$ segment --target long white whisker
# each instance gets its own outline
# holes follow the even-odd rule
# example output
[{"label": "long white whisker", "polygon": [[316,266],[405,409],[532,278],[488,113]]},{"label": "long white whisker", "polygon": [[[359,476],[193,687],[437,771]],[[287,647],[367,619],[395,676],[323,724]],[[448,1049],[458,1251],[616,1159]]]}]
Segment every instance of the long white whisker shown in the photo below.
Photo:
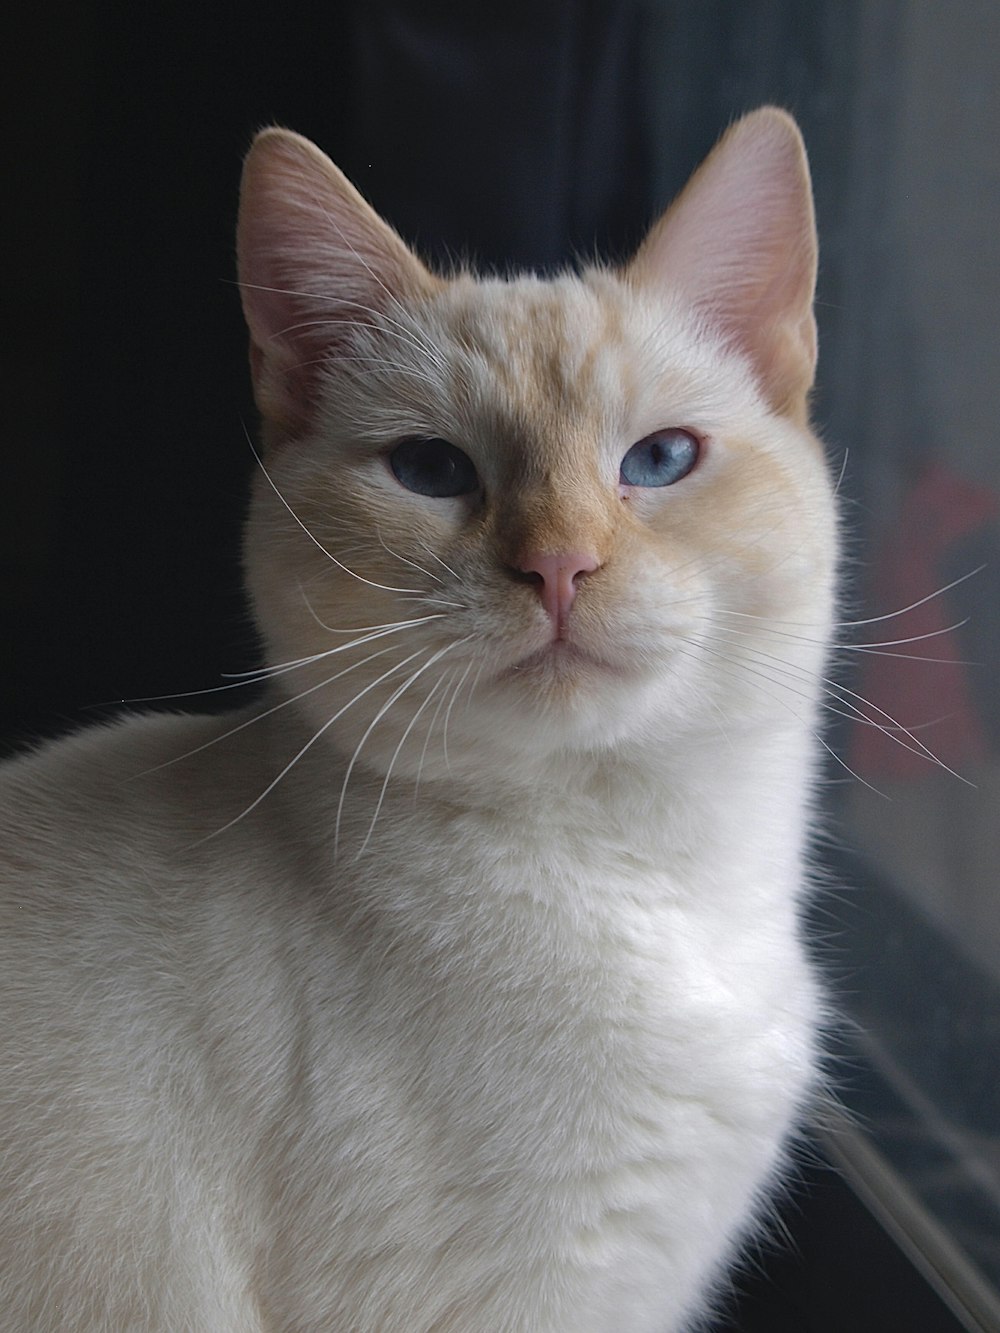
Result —
[{"label": "long white whisker", "polygon": [[259,453],[254,445],[251,437],[244,423],[244,431],[251,450],[267,482],[291,517],[315,546],[335,565],[341,570],[365,585],[382,590],[399,593],[420,593],[419,589],[400,588],[381,584],[363,577],[336,558],[310,531],[290,506],[270,476]]},{"label": "long white whisker", "polygon": [[[351,700],[329,718],[259,795],[238,815],[217,830],[196,842],[193,846],[197,846],[218,836],[245,818],[260,804],[333,724],[360,699],[383,681],[404,667],[426,649],[418,649],[354,695]],[[328,684],[339,677],[335,676],[319,684]],[[304,693],[312,693],[311,689]]]},{"label": "long white whisker", "polygon": [[910,653],[897,653],[864,646],[842,645],[835,645],[836,651],[856,652],[863,655],[869,655],[918,663],[924,663],[940,665],[967,666],[977,666],[981,664],[972,660],[946,657],[942,658]]},{"label": "long white whisker", "polygon": [[216,744],[229,738],[250,726],[283,709],[299,702],[311,694],[356,669],[390,652],[395,645],[390,645],[375,653],[350,665],[339,672],[272,706],[261,713],[256,714],[197,747],[151,768],[144,770],[134,777],[140,778],[192,757]]},{"label": "long white whisker", "polygon": [[336,627],[327,625],[320,620],[322,627],[332,634],[340,634],[363,633],[383,631],[387,632],[417,626],[445,618],[444,612],[434,612],[427,615],[394,622],[386,622],[369,626]]},{"label": "long white whisker", "polygon": [[221,673],[228,683],[196,690],[174,692],[153,696],[140,696],[93,705],[92,707],[108,707],[112,704],[165,702],[198,697],[259,684],[333,655],[350,650],[408,627],[443,618],[443,613],[435,613],[430,615],[392,625],[372,627],[376,631],[347,643],[287,662],[271,664],[241,672]]},{"label": "long white whisker", "polygon": [[[838,651],[848,651],[900,658],[907,660],[946,663],[961,665],[974,665],[974,663],[961,662],[956,659],[924,657],[908,654],[882,652],[878,650],[924,641],[949,634],[962,628],[970,622],[967,617],[948,626],[897,640],[869,642],[860,644],[845,643],[832,645]],[[776,637],[804,643],[820,643],[820,640],[782,630],[771,629],[766,624],[756,627],[758,632],[764,632]],[[731,633],[748,633],[734,626],[726,628]],[[724,614],[735,614],[727,612],[721,608]],[[706,621],[709,617],[700,617]]]},{"label": "long white whisker", "polygon": [[341,789],[335,820],[334,846],[336,855],[338,851],[343,810],[350,778],[363,747],[379,722],[393,705],[425,671],[449,651],[469,641],[469,636],[437,651],[399,687],[390,696],[377,712],[366,729],[356,747],[346,770]]},{"label": "long white whisker", "polygon": [[451,715],[462,688],[474,663],[470,661],[459,681],[453,693],[444,718],[442,737],[442,747],[446,768],[450,774],[451,768],[447,744],[448,727]]},{"label": "long white whisker", "polygon": [[[731,675],[745,679],[747,675],[752,675],[764,680],[771,684],[775,683],[771,678],[756,670],[744,662],[734,662],[731,657],[701,643],[701,649],[710,653],[721,661],[724,670],[727,666]],[[838,764],[855,779],[886,800],[890,798],[859,775],[830,747],[818,731],[807,723],[810,735],[823,746]],[[807,721],[787,700],[751,680],[745,682],[779,705],[800,721]],[[800,691],[790,690],[794,694],[811,703],[811,698]],[[783,690],[789,690],[790,686],[784,685]]]},{"label": "long white whisker", "polygon": [[440,585],[443,581],[440,577],[425,569],[414,561],[407,558],[392,550],[386,543],[383,538],[379,527],[376,525],[376,534],[380,544],[387,553],[414,569],[426,577],[431,579]]},{"label": "long white whisker", "polygon": [[332,634],[344,634],[365,633],[379,631],[389,631],[427,623],[433,620],[444,618],[444,612],[435,612],[423,617],[416,617],[394,622],[387,622],[373,626],[340,628],[329,625],[318,615],[300,581],[297,585],[307,609],[314,620],[321,628]]},{"label": "long white whisker", "polygon": [[[706,636],[698,642],[699,649],[712,655],[730,667],[733,672],[743,672],[765,681],[771,685],[778,685],[773,676],[766,673],[763,669],[763,664],[752,665],[749,661],[736,659],[729,653],[722,650],[733,646],[724,640],[715,640],[723,647],[711,647],[709,641],[710,636]],[[794,695],[811,705],[815,702],[813,695],[801,689],[796,689],[786,683],[780,686],[783,691]],[[802,721],[802,715],[794,711],[785,700],[785,707]],[[794,677],[801,684],[813,683],[808,678]],[[782,702],[777,695],[761,690],[778,702]],[[791,675],[790,670],[785,673]]]},{"label": "long white whisker", "polygon": [[427,606],[440,606],[455,609],[463,610],[467,609],[464,604],[447,599],[432,593],[422,594],[410,600],[415,600]]},{"label": "long white whisker", "polygon": [[[856,720],[873,721],[859,706],[870,709],[891,724],[891,727],[882,726],[875,720],[875,725],[892,741],[912,753],[917,754],[943,769],[970,787],[976,786],[947,765],[907,728],[870,700],[829,678],[818,675],[814,677],[805,670],[761,650],[743,648],[744,652],[752,655],[756,662],[766,661],[774,669],[803,683],[808,683],[814,679],[822,693],[859,716]],[[829,705],[823,705],[836,714],[839,710]],[[732,644],[731,640],[717,639],[717,642]],[[903,736],[912,742],[912,746],[907,744]]]},{"label": "long white whisker", "polygon": [[451,672],[448,678],[447,684],[442,692],[436,708],[428,727],[417,768],[417,773],[414,786],[414,801],[418,793],[424,764],[430,740],[439,715],[446,701],[448,689],[455,676],[460,668],[456,666]]},{"label": "long white whisker", "polygon": [[374,831],[384,800],[394,766],[404,744],[417,721],[442,684],[444,678],[442,675],[437,681],[417,709],[403,733],[390,759],[366,836],[354,859],[359,859],[366,849]]},{"label": "long white whisker", "polygon": [[813,730],[812,735],[843,769],[857,781],[875,794],[891,803],[892,799],[888,794],[872,784],[850,767],[847,763],[828,743],[817,731]]},{"label": "long white whisker", "polygon": [[[863,619],[832,622],[831,628],[854,628],[886,621],[902,616],[936,598],[941,596],[973,577],[984,571],[988,566],[984,563],[962,575],[951,582],[902,608],[891,613]],[[722,614],[758,620],[764,618],[748,613],[724,609]],[[805,628],[819,628],[806,622],[776,621],[770,623]]]},{"label": "long white whisker", "polygon": [[844,686],[822,677],[825,685],[834,688],[823,691],[848,708],[853,708],[857,706],[835,694],[834,689],[850,696],[864,706],[888,721],[892,726],[880,728],[887,737],[906,750],[911,749],[897,732],[911,740],[916,748],[913,752],[919,754],[969,787],[975,789],[975,784],[950,767],[927,747],[921,740],[889,714],[871,701]]},{"label": "long white whisker", "polygon": [[840,471],[835,485],[833,489],[833,495],[835,499],[838,495],[846,473],[850,450],[845,445],[843,459]]},{"label": "long white whisker", "polygon": [[419,539],[419,543],[422,548],[430,557],[438,562],[456,581],[460,581],[459,576],[448,564],[421,539]]},{"label": "long white whisker", "polygon": [[[245,678],[236,683],[256,683],[261,680],[266,680],[306,665],[346,652],[370,642],[393,635],[409,628],[443,618],[443,613],[435,613],[427,616],[365,629],[361,637],[352,640],[289,662],[274,664],[246,672],[225,674]],[[358,631],[349,630],[345,631],[331,631],[353,633]],[[162,696],[167,698],[180,696]]]}]

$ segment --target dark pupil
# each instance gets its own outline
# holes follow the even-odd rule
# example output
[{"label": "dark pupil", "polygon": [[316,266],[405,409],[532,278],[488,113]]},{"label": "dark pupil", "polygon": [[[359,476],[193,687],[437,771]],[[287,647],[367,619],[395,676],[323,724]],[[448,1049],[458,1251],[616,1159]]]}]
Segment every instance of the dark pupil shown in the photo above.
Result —
[{"label": "dark pupil", "polygon": [[415,448],[409,461],[409,471],[414,480],[434,489],[447,488],[457,473],[456,461],[449,452],[439,447],[425,444]]},{"label": "dark pupil", "polygon": [[392,471],[401,485],[415,493],[436,497],[456,496],[469,493],[478,487],[478,479],[474,466],[468,456],[455,446],[444,440],[431,438],[403,441],[392,452],[389,460]]}]

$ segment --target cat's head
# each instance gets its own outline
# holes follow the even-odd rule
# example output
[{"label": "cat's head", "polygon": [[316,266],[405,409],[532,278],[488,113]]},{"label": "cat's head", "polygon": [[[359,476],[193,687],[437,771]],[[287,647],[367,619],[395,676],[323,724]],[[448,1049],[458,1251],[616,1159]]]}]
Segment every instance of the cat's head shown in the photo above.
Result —
[{"label": "cat's head", "polygon": [[[265,444],[246,543],[248,578],[271,664],[298,663],[277,676],[313,729],[378,770],[429,774],[574,752],[727,731],[774,713],[774,689],[793,697],[820,660],[829,612],[835,551],[833,504],[821,451],[806,422],[815,361],[815,235],[807,165],[798,129],[785,113],[764,108],[733,126],[627,266],[541,280],[433,276],[314,145],[284,130],[263,131],[246,159],[239,229],[240,277]],[[813,628],[779,641],[775,626],[789,621]],[[784,680],[764,659],[778,653]]]}]

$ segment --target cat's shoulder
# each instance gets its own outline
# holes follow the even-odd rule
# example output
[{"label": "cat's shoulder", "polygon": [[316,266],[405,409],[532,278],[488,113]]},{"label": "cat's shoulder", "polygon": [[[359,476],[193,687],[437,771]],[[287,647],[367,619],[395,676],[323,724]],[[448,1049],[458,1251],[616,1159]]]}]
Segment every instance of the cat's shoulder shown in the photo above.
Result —
[{"label": "cat's shoulder", "polygon": [[166,834],[183,820],[184,811],[205,810],[205,791],[238,786],[247,758],[216,742],[236,724],[221,717],[145,712],[85,727],[59,738],[43,741],[0,763],[0,883],[16,882],[27,875],[66,874],[71,867],[127,855],[129,850],[151,852],[157,834]]},{"label": "cat's shoulder", "polygon": [[129,714],[76,728],[63,735],[28,743],[0,763],[0,788],[9,799],[20,793],[42,794],[55,788],[85,791],[111,782],[126,782],[161,764],[177,760],[187,750],[210,738],[220,721],[215,717],[168,713],[146,712]]}]

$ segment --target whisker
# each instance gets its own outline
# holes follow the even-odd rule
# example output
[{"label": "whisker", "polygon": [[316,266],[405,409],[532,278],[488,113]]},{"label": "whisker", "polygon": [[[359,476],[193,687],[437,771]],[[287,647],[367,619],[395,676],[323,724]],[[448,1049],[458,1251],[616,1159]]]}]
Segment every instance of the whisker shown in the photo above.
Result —
[{"label": "whisker", "polygon": [[812,735],[834,760],[854,779],[869,790],[883,799],[892,803],[892,797],[868,781],[851,767],[828,743],[818,731],[812,731]]},{"label": "whisker", "polygon": [[371,838],[381,810],[395,763],[407,738],[421,715],[445,679],[442,675],[434,685],[416,711],[404,731],[390,759],[366,836],[354,859],[360,859],[366,849]]},{"label": "whisker", "polygon": [[385,542],[383,538],[379,527],[376,525],[376,534],[380,544],[386,552],[403,563],[411,567],[428,578],[432,579],[439,584],[444,583],[440,577],[425,569],[414,561],[407,558],[392,550]]},{"label": "whisker", "polygon": [[833,489],[833,497],[836,498],[839,494],[842,483],[846,474],[850,449],[845,446],[841,468],[837,480]]},{"label": "whisker", "polygon": [[391,645],[357,662],[353,663],[339,672],[307,688],[296,695],[285,699],[258,714],[234,726],[221,734],[186,752],[162,763],[142,771],[129,780],[136,780],[189,758],[234,735],[252,725],[285,708],[298,703],[309,695],[339,679],[350,672],[390,652],[395,645]]},{"label": "whisker", "polygon": [[[335,633],[350,633],[361,632],[361,637],[288,662],[269,665],[246,672],[224,674],[235,677],[253,678],[236,683],[256,683],[285,673],[289,671],[353,649],[373,641],[390,636],[403,630],[443,618],[443,613],[435,613],[428,616],[356,630],[330,630]],[[162,696],[168,698],[178,696]]]},{"label": "whisker", "polygon": [[[449,651],[469,641],[469,636],[437,651],[399,687],[395,690],[377,712],[366,729],[356,747],[346,770],[340,793],[335,821],[334,846],[336,856],[339,846],[343,810],[350,778],[352,774],[357,760],[365,743],[379,722],[398,699],[431,666]],[[406,659],[407,662],[418,656],[419,652]]]},{"label": "whisker", "polygon": [[[921,740],[884,710],[869,700],[844,686],[823,678],[826,685],[833,686],[887,720],[892,726],[879,728],[887,737],[907,750],[911,749],[896,731],[902,732],[918,748],[913,753],[918,753],[970,788],[975,789],[977,785],[953,769],[930,750]],[[847,707],[853,707],[852,703],[832,695]]]},{"label": "whisker", "polygon": [[467,609],[465,605],[433,594],[421,594],[414,599],[428,606],[440,606],[454,609],[463,610]]},{"label": "whisker", "polygon": [[[862,619],[831,622],[831,628],[853,628],[883,622],[904,615],[934,599],[941,596],[973,577],[983,572],[988,567],[983,563],[940,588],[894,612]],[[719,608],[724,614],[744,618],[759,620],[766,618],[748,613]],[[807,622],[798,622],[774,620],[770,623],[789,625],[805,628],[822,628]]]},{"label": "whisker", "polygon": [[[354,695],[351,700],[329,718],[259,795],[238,815],[216,830],[195,842],[192,846],[198,846],[220,835],[248,816],[261,803],[334,723],[359,700],[387,678],[404,667],[426,649],[422,648],[411,654]],[[311,693],[316,689],[338,678],[337,675],[305,692]],[[261,720],[256,717],[253,721]]]},{"label": "whisker", "polygon": [[429,725],[422,749],[417,771],[414,787],[414,803],[419,791],[420,782],[429,743],[439,715],[447,697],[447,691],[459,668],[455,666],[448,677],[448,682],[443,691]]},{"label": "whisker", "polygon": [[[241,672],[227,672],[221,673],[228,683],[194,690],[174,692],[152,696],[136,696],[89,705],[90,708],[110,707],[114,705],[165,702],[199,697],[263,683],[269,680],[338,653],[347,651],[405,628],[443,618],[443,613],[434,613],[424,617],[370,628],[376,631],[347,643],[287,662],[271,664]],[[355,629],[335,632],[355,633]]]},{"label": "whisker", "polygon": [[344,572],[368,586],[389,592],[406,593],[420,592],[420,590],[400,588],[381,584],[363,577],[337,559],[310,531],[290,506],[270,476],[256,447],[244,423],[243,426],[249,446],[267,482],[288,513],[309,539],[331,562]]},{"label": "whisker", "polygon": [[444,612],[434,612],[427,615],[394,622],[387,622],[373,626],[339,628],[335,626],[326,626],[324,622],[320,622],[331,634],[344,634],[364,632],[387,631],[421,625],[446,618]]},{"label": "whisker", "polygon": [[[799,721],[805,723],[810,734],[849,775],[880,796],[888,800],[892,799],[857,774],[825,740],[815,727],[809,725],[806,719],[790,703],[759,684],[748,680],[746,683],[782,707]],[[731,657],[701,643],[700,647],[721,661],[723,671],[729,666],[729,674],[738,678],[745,678],[748,674],[756,676],[773,684],[771,678],[742,662],[736,663]],[[799,691],[791,690],[792,693],[812,704],[812,698]],[[782,689],[789,690],[790,686],[784,685]],[[697,657],[692,652],[687,655]]]},{"label": "whisker", "polygon": [[421,547],[431,558],[435,560],[458,582],[460,582],[459,575],[429,546],[422,539],[418,539]]},{"label": "whisker", "polygon": [[300,581],[297,585],[307,608],[315,622],[323,629],[332,634],[344,634],[365,633],[379,631],[389,631],[421,625],[445,617],[444,612],[435,612],[428,615],[395,622],[386,622],[376,625],[361,627],[338,627],[327,624],[316,612]]},{"label": "whisker", "polygon": [[150,696],[134,696],[103,701],[86,705],[87,710],[103,709],[125,705],[165,702],[205,696],[255,684],[266,677],[248,672],[239,674],[249,676],[253,675],[252,679],[229,681],[225,684],[197,689]]},{"label": "whisker", "polygon": [[[467,607],[459,601],[452,601],[445,597],[438,597],[430,593],[422,593],[419,597],[410,600],[423,604],[427,607],[447,607],[453,611],[467,611]],[[444,616],[444,612],[437,612],[438,615]]]},{"label": "whisker", "polygon": [[451,715],[465,681],[471,670],[473,663],[471,660],[465,671],[459,680],[445,714],[442,736],[442,747],[446,769],[451,773],[451,767],[447,744],[448,728]]},{"label": "whisker", "polygon": [[[757,661],[764,660],[781,673],[806,684],[814,680],[822,693],[833,699],[844,708],[852,710],[848,715],[829,705],[822,705],[829,711],[854,720],[861,720],[875,726],[892,741],[910,752],[925,758],[940,767],[965,784],[974,788],[974,784],[952,769],[907,728],[873,702],[838,682],[820,675],[813,676],[805,670],[761,650],[742,649]],[[865,714],[859,704],[872,710],[892,725],[887,727]],[[732,644],[732,640],[718,639],[715,641]],[[912,742],[912,746],[902,739],[903,735]]]},{"label": "whisker", "polygon": [[[870,642],[861,644],[835,643],[831,646],[837,651],[849,651],[924,662],[964,665],[976,665],[976,663],[962,661],[952,658],[937,658],[878,651],[886,648],[920,642],[949,634],[962,628],[970,622],[967,617],[950,625],[924,633],[895,640]],[[824,640],[769,628],[766,624],[757,627],[757,632],[764,632],[773,636],[804,643],[821,644]],[[735,627],[726,627],[732,633],[748,633]],[[726,611],[722,608],[717,608],[725,614],[740,614]],[[709,621],[710,617],[699,617]]]}]

